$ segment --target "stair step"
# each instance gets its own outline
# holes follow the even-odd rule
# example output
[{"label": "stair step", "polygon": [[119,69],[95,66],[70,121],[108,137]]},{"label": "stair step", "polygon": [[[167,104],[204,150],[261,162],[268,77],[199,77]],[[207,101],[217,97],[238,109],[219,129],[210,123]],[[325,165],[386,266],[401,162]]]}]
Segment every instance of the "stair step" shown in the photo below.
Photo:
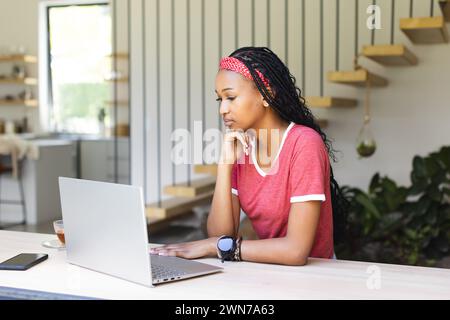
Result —
[{"label": "stair step", "polygon": [[450,0],[440,0],[439,3],[442,13],[443,16],[446,22],[450,22]]},{"label": "stair step", "polygon": [[402,18],[400,21],[400,28],[413,43],[420,44],[429,44],[446,43],[450,40],[448,34],[444,19],[442,16],[437,16],[435,17],[413,18]]},{"label": "stair step", "polygon": [[366,86],[368,80],[370,80],[370,86],[382,87],[387,86],[388,80],[382,77],[369,72],[363,68],[358,70],[350,71],[336,71],[328,72],[328,81],[336,83],[345,84],[357,86]]},{"label": "stair step", "polygon": [[363,47],[363,55],[368,58],[377,62],[383,65],[390,66],[398,66],[415,65],[419,62],[417,58],[405,45],[399,44],[401,45],[368,45]]},{"label": "stair step", "polygon": [[147,218],[147,224],[153,235],[156,232],[158,232],[168,228],[169,227],[176,221],[177,222],[184,219],[190,218],[195,216],[194,212],[190,211],[186,211],[186,212],[179,214],[181,215],[176,215],[169,218],[153,217]]},{"label": "stair step", "polygon": [[319,108],[342,107],[355,107],[357,104],[357,100],[353,99],[341,98],[326,96],[308,96],[310,97],[306,97],[306,102],[308,107]]},{"label": "stair step", "polygon": [[194,172],[198,174],[207,174],[215,176],[217,175],[217,165],[215,164],[209,164],[205,165],[195,165],[194,168]]},{"label": "stair step", "polygon": [[161,219],[165,219],[170,218],[181,215],[193,209],[194,207],[211,203],[214,191],[210,191],[191,198],[182,197],[178,198],[173,198],[162,201],[160,205],[157,203],[148,204],[146,207],[146,216],[149,221],[153,221]]},{"label": "stair step", "polygon": [[189,184],[186,182],[174,185],[169,185],[164,188],[164,193],[168,195],[176,196],[181,197],[195,197],[199,195],[209,191],[214,190],[216,180],[215,177],[207,177],[202,179],[194,180]]}]

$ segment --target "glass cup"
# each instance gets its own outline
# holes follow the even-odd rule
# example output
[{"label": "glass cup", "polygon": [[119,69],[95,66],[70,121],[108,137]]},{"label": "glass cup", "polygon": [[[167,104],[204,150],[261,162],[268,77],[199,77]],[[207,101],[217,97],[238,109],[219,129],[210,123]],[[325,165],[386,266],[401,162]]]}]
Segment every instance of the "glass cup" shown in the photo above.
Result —
[{"label": "glass cup", "polygon": [[53,222],[53,224],[54,230],[60,242],[64,245],[65,245],[65,240],[64,229],[63,220],[57,220]]}]

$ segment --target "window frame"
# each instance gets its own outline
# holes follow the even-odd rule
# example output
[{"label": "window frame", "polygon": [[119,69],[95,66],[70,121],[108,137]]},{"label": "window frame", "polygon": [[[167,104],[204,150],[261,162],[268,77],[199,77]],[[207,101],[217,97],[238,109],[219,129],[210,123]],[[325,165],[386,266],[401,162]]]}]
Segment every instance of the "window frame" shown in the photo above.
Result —
[{"label": "window frame", "polygon": [[50,40],[49,33],[50,29],[49,20],[49,10],[54,7],[84,6],[91,5],[112,5],[109,0],[47,0],[39,3],[38,48],[39,57],[38,61],[39,97],[39,116],[40,132],[60,133],[56,129],[55,123],[52,123],[51,116],[53,109],[52,80],[50,66]]}]

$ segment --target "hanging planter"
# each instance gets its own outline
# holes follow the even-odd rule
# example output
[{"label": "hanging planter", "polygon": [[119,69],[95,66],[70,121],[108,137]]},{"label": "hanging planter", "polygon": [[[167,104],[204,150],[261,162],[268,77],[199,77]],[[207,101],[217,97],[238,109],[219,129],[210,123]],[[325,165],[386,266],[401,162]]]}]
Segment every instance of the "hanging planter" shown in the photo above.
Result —
[{"label": "hanging planter", "polygon": [[358,135],[356,144],[356,148],[357,152],[361,158],[366,158],[371,156],[375,153],[376,149],[376,143],[373,136],[372,132],[370,128],[370,80],[368,79],[366,83],[365,107],[364,122],[362,127]]},{"label": "hanging planter", "polygon": [[375,153],[376,149],[376,144],[371,131],[370,129],[370,125],[369,120],[365,119],[364,123],[359,133],[357,141],[357,153],[358,153],[360,157],[369,157],[373,155]]}]

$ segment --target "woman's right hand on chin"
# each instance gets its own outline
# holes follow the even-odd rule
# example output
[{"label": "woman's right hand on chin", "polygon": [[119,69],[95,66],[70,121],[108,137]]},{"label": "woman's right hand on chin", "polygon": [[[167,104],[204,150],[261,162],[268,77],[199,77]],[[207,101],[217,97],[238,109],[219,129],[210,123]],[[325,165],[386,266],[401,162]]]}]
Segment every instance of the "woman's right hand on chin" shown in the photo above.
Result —
[{"label": "woman's right hand on chin", "polygon": [[242,153],[249,154],[249,136],[242,130],[234,130],[228,129],[224,135],[221,153],[220,164],[234,164],[242,155]]}]

